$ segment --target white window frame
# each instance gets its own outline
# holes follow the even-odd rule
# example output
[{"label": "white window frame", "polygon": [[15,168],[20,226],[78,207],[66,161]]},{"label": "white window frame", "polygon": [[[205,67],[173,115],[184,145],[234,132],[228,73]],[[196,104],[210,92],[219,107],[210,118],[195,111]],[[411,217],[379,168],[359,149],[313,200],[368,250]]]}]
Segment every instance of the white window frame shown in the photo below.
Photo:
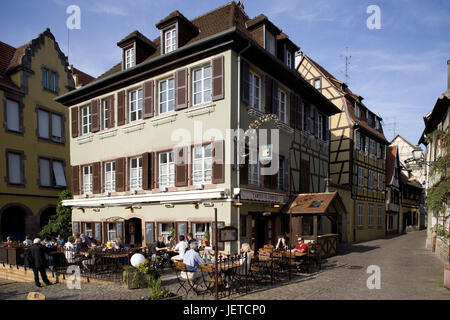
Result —
[{"label": "white window frame", "polygon": [[280,121],[284,123],[288,122],[287,121],[286,106],[286,92],[285,92],[282,90],[278,90],[278,116]]},{"label": "white window frame", "polygon": [[[142,89],[136,89],[128,92],[128,99],[129,105],[128,103],[129,109],[128,115],[129,117],[129,122],[133,122],[142,119],[143,115],[143,104]],[[133,121],[132,118],[133,115],[135,115],[135,119]],[[133,100],[133,93],[135,94],[135,98]]]},{"label": "white window frame", "polygon": [[292,68],[292,55],[290,51],[287,51],[286,56],[286,63],[289,68]]},{"label": "white window frame", "polygon": [[102,102],[102,111],[103,119],[102,126],[103,124],[103,129],[107,129],[108,127],[109,116],[108,111],[108,101],[107,99],[103,99]]},{"label": "white window frame", "polygon": [[368,204],[368,225],[369,227],[373,227],[374,225],[374,205],[372,204]]},{"label": "white window frame", "polygon": [[[174,155],[173,151],[170,151],[166,152],[162,152],[158,154],[158,162],[159,166],[158,170],[159,176],[159,186],[162,187],[173,187],[175,184],[175,168]],[[162,159],[165,154],[166,161],[167,162],[163,163]]]},{"label": "white window frame", "polygon": [[[204,66],[193,69],[191,74],[192,76],[192,102],[193,106],[195,106],[210,102],[212,101],[212,74],[211,65],[208,64]],[[201,75],[200,79],[195,79],[195,75],[197,70],[201,70],[200,75]],[[201,98],[199,102],[196,103],[195,100],[196,95],[200,95]],[[198,82],[200,86],[199,91],[195,91],[196,89],[195,87]],[[209,68],[209,76],[205,76],[205,71]],[[205,88],[205,83],[209,83],[209,88]],[[207,96],[209,91],[209,99],[204,97]]]},{"label": "white window frame", "polygon": [[360,203],[358,203],[358,227],[363,227],[364,225],[364,205]]},{"label": "white window frame", "polygon": [[[170,78],[163,80],[159,81],[158,87],[159,107],[159,114],[161,114],[169,112],[174,110],[175,99],[174,78]],[[165,84],[165,90],[161,89],[163,84]],[[172,93],[172,97],[173,98],[169,99],[171,91]],[[170,84],[172,85],[171,89],[169,85]]]},{"label": "white window frame", "polygon": [[[208,145],[196,146],[192,147],[192,160],[193,158],[192,167],[192,176],[193,184],[208,184],[212,183],[212,144],[206,144]],[[195,148],[201,148],[201,153],[200,157],[196,158]],[[206,150],[209,146],[210,150],[210,156],[206,156]],[[210,179],[206,179],[206,173],[210,170]],[[196,173],[200,173],[201,179],[196,178]],[[201,168],[195,168],[199,166]],[[209,169],[206,168],[209,167]]]},{"label": "white window frame", "polygon": [[125,69],[127,69],[131,68],[135,66],[135,54],[134,47],[130,48],[125,50]]},{"label": "white window frame", "polygon": [[[10,99],[6,99],[6,120],[5,118],[7,130],[16,132],[20,132],[21,131],[20,110],[20,106],[19,102]],[[12,111],[14,111],[14,113],[12,116]],[[17,126],[16,128],[14,124],[17,124]],[[10,109],[14,107],[14,110]],[[17,114],[17,118],[15,120],[16,116]],[[14,122],[17,120],[17,122],[17,123]]]},{"label": "white window frame", "polygon": [[[130,190],[132,192],[138,190],[142,190],[142,157],[134,157],[129,159],[130,177],[129,176]],[[134,168],[133,164],[133,161],[136,161],[136,165]]]},{"label": "white window frame", "polygon": [[[104,163],[104,184],[105,192],[115,192],[116,180],[116,178],[115,161],[109,161]],[[109,165],[109,170],[108,168]]]},{"label": "white window frame", "polygon": [[107,241],[111,242],[116,240],[117,235],[117,224],[115,223],[108,222],[107,225]]},{"label": "white window frame", "polygon": [[[90,105],[86,105],[88,106],[81,107],[81,133],[82,135],[91,133],[91,107]],[[85,120],[86,122],[83,121]]]},{"label": "white window frame", "polygon": [[[163,236],[164,238],[164,243],[166,243],[168,242],[168,238],[171,234],[171,228],[175,228],[175,224],[171,222],[165,222],[161,223],[158,223],[158,236]],[[163,229],[163,225],[169,228],[164,228],[164,232]]]},{"label": "white window frame", "polygon": [[[90,222],[83,222],[83,233],[90,238],[93,238],[94,223]],[[90,227],[88,230],[88,225],[90,225]]]},{"label": "white window frame", "polygon": [[[192,225],[193,235],[194,239],[198,239],[198,241],[202,241],[205,236],[205,231],[208,230],[209,230],[210,238],[209,240],[211,240],[211,233],[212,235],[211,228],[211,223],[209,222],[194,222],[196,223],[192,223]],[[199,225],[202,225],[201,231],[199,231]]]},{"label": "white window frame", "polygon": [[[249,73],[249,105],[261,111],[261,77],[251,71]],[[259,85],[258,87],[256,84],[256,79],[258,79]]]},{"label": "white window frame", "polygon": [[83,194],[92,194],[93,192],[93,182],[92,169],[92,165],[85,165],[87,166],[82,166],[83,190]]},{"label": "white window frame", "polygon": [[177,49],[177,35],[176,28],[174,27],[166,31],[164,31],[164,48],[165,48],[164,52],[167,53],[171,52]]},{"label": "white window frame", "polygon": [[364,167],[360,166],[358,166],[358,186],[360,187],[364,187]]}]

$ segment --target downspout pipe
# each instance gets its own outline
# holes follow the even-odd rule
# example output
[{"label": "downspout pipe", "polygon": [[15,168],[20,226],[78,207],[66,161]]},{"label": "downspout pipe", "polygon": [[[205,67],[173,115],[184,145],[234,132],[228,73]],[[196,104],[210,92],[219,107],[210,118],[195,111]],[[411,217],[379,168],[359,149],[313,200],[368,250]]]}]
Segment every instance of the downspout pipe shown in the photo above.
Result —
[{"label": "downspout pipe", "polygon": [[[239,152],[239,143],[241,138],[240,135],[240,129],[241,95],[241,55],[251,47],[251,43],[252,42],[248,41],[248,45],[238,53],[237,59],[238,77],[237,86],[238,84],[237,91],[238,91],[237,98],[237,124],[238,134],[236,150],[237,150],[237,154],[236,161],[240,155]],[[238,241],[239,247],[241,246],[240,239],[241,232],[240,229],[240,205],[237,208],[237,213]],[[240,167],[239,162],[236,164],[237,172],[237,188],[240,188]]]}]

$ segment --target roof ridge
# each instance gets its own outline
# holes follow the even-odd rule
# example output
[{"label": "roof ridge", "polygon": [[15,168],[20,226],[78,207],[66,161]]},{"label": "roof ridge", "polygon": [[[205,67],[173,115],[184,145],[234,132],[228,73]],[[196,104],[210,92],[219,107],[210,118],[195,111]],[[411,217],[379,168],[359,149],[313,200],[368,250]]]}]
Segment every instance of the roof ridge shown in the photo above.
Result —
[{"label": "roof ridge", "polygon": [[237,5],[235,1],[231,1],[226,4],[211,10],[201,15],[191,19],[189,21],[193,22],[193,21],[205,16],[212,13],[213,12],[224,8],[233,4],[237,7]]}]

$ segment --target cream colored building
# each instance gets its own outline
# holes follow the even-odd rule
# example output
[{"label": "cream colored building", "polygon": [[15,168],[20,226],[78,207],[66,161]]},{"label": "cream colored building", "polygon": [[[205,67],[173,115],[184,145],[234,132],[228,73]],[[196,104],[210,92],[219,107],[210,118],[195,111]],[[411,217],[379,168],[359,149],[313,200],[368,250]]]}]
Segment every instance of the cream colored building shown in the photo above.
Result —
[{"label": "cream colored building", "polygon": [[[71,109],[71,165],[73,169],[73,200],[64,201],[65,205],[72,207],[73,231],[85,233],[104,242],[121,236],[128,245],[149,245],[160,235],[185,235],[191,231],[196,239],[214,240],[214,208],[218,213],[219,227],[230,226],[237,228],[237,242],[219,242],[219,250],[236,251],[242,242],[249,242],[255,250],[264,244],[275,243],[278,234],[290,231],[289,219],[279,212],[292,194],[325,191],[325,180],[328,176],[329,146],[328,117],[340,111],[300,76],[294,68],[294,57],[298,47],[263,15],[250,19],[239,4],[231,2],[190,21],[177,10],[156,24],[161,36],[152,41],[136,30],[117,43],[122,50],[122,61],[91,84],[56,98]],[[258,149],[238,143],[253,127],[258,134]],[[329,233],[332,226],[323,221],[321,232]],[[269,167],[279,168],[268,175],[262,173]],[[268,129],[267,140],[262,141],[264,129]],[[270,162],[262,164],[263,157]]]}]

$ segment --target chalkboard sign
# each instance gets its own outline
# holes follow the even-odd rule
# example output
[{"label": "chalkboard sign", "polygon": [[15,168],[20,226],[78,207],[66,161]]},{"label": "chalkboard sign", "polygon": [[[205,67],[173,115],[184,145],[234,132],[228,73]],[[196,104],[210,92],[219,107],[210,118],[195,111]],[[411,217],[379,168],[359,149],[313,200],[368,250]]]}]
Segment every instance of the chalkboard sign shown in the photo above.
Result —
[{"label": "chalkboard sign", "polygon": [[236,227],[231,226],[227,226],[220,229],[219,230],[219,241],[224,242],[237,241],[238,237],[238,231]]}]

